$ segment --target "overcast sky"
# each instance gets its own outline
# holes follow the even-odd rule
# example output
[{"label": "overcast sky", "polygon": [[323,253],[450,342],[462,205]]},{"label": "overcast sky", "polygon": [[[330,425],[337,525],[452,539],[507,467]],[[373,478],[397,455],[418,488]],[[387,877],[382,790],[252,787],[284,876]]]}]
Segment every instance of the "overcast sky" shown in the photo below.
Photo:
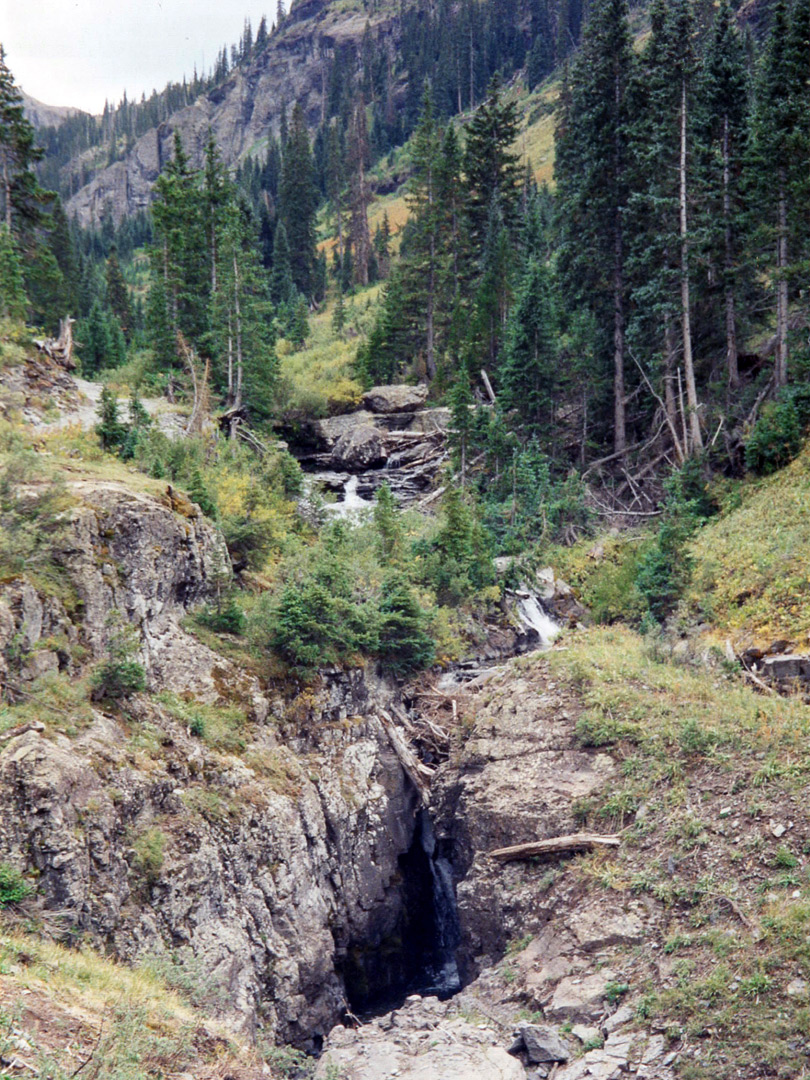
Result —
[{"label": "overcast sky", "polygon": [[199,71],[209,70],[221,46],[239,41],[246,16],[251,20],[254,36],[263,12],[271,23],[275,17],[276,0],[0,0],[0,40],[6,52],[6,61],[18,85],[44,104],[72,106],[96,113],[102,112],[105,98],[117,103],[125,89],[129,99],[139,99],[142,94],[192,75],[195,63]]}]

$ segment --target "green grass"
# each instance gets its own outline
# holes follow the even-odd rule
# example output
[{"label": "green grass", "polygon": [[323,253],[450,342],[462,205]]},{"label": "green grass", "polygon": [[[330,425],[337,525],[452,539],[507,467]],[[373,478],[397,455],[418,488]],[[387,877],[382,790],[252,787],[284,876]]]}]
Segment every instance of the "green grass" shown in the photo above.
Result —
[{"label": "green grass", "polygon": [[[637,950],[626,982],[614,988],[616,997],[625,992],[645,1022],[651,1020],[678,1045],[682,1037],[695,1049],[695,1056],[682,1059],[681,1077],[726,1079],[769,1075],[790,1078],[803,1074],[805,1045],[810,1034],[810,1007],[805,997],[787,994],[792,979],[810,979],[810,862],[802,828],[775,839],[768,823],[800,821],[810,779],[810,706],[796,697],[769,697],[756,693],[720,666],[674,662],[654,643],[618,626],[573,633],[546,660],[554,682],[576,692],[579,703],[576,731],[581,744],[614,756],[618,773],[608,789],[583,801],[578,810],[581,827],[598,831],[624,830],[621,848],[580,857],[567,870],[596,894],[601,890],[649,897],[658,912],[658,926]],[[670,958],[669,974],[661,975],[660,954]]]},{"label": "green grass", "polygon": [[805,647],[810,626],[810,605],[806,604],[810,583],[810,448],[806,449],[794,462],[770,478],[745,483],[734,495],[735,504],[706,526],[693,541],[694,572],[688,598],[693,606],[704,610],[715,630],[740,642],[768,644],[776,638],[788,638]]}]

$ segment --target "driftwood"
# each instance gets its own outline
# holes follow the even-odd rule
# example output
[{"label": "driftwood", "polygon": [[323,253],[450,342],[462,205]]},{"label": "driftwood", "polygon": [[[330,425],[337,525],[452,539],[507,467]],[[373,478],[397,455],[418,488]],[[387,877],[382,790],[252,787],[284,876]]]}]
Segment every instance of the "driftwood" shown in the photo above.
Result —
[{"label": "driftwood", "polygon": [[75,320],[68,316],[60,320],[59,337],[34,341],[38,348],[52,359],[71,371],[77,366],[73,356],[73,335],[72,330]]},{"label": "driftwood", "polygon": [[419,794],[422,805],[427,808],[430,798],[429,792],[430,782],[435,772],[421,763],[394,724],[390,715],[383,710],[379,710],[379,714],[388,735],[391,745],[401,764],[403,769]]},{"label": "driftwood", "polygon": [[488,853],[490,858],[503,862],[515,861],[541,855],[549,855],[591,850],[596,847],[617,847],[620,843],[619,836],[603,836],[583,833],[547,839],[495,850]]},{"label": "driftwood", "polygon": [[188,368],[192,378],[194,394],[193,408],[185,430],[186,435],[199,434],[204,430],[210,421],[209,392],[210,360],[206,359],[201,377],[197,370],[198,359],[179,330],[176,337],[179,350]]}]

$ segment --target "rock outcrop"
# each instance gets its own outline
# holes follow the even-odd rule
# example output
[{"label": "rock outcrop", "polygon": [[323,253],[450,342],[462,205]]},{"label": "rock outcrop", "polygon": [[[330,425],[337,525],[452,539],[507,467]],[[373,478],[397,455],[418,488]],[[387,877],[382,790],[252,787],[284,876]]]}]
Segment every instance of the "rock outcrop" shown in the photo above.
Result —
[{"label": "rock outcrop", "polygon": [[[265,141],[269,132],[279,132],[283,110],[298,102],[313,127],[323,119],[324,95],[329,88],[328,68],[335,51],[359,47],[367,27],[379,39],[396,48],[399,24],[392,10],[381,12],[348,10],[323,0],[309,0],[293,5],[282,28],[271,36],[265,49],[247,65],[235,69],[224,82],[140,137],[124,158],[101,170],[70,199],[65,209],[85,227],[100,221],[109,207],[116,222],[149,206],[154,182],[172,155],[175,134],[179,134],[193,167],[201,167],[208,138],[211,131],[227,166],[232,167]],[[97,152],[94,148],[68,164],[74,186],[96,167]]]},{"label": "rock outcrop", "polygon": [[391,385],[372,388],[364,394],[362,401],[363,407],[373,414],[385,414],[412,413],[421,409],[426,401],[428,394],[428,388],[425,384],[416,386],[404,385]]},{"label": "rock outcrop", "polygon": [[403,917],[398,858],[412,842],[416,797],[380,724],[370,720],[346,734],[333,732],[334,744],[311,760],[308,774],[296,758],[278,747],[273,725],[255,726],[247,735],[250,744],[240,756],[213,751],[164,711],[145,709],[125,721],[98,714],[78,739],[29,731],[9,740],[0,752],[0,848],[5,859],[38,874],[38,894],[44,918],[54,917],[66,934],[82,934],[129,960],[154,956],[187,973],[237,1027],[259,1023],[282,1040],[313,1049],[345,1011],[346,1001],[338,970],[342,957],[359,941],[369,949],[396,935]]}]

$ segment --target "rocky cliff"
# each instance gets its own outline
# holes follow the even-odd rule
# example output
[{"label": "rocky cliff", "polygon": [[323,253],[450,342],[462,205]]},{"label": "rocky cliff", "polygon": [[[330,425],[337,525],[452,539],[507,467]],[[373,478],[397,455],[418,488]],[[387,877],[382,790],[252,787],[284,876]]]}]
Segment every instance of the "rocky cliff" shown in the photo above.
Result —
[{"label": "rocky cliff", "polygon": [[[395,48],[397,24],[391,11],[369,11],[357,3],[335,5],[326,0],[302,0],[293,6],[281,29],[272,35],[265,50],[247,65],[239,68],[222,84],[138,139],[124,159],[103,169],[68,201],[67,210],[84,225],[99,221],[103,211],[109,206],[116,221],[149,205],[152,187],[166,161],[171,157],[175,133],[179,133],[193,166],[201,166],[208,135],[212,132],[226,165],[233,166],[251,152],[261,151],[270,132],[278,133],[283,110],[300,103],[313,127],[323,119],[330,60],[338,49],[358,48],[367,25],[378,38]],[[92,169],[94,153],[90,152],[83,164]]]},{"label": "rocky cliff", "polygon": [[[127,960],[162,955],[196,975],[235,1026],[260,1024],[281,1039],[314,1049],[347,1006],[340,972],[353,948],[370,949],[400,938],[407,913],[399,862],[413,844],[418,798],[375,711],[386,697],[381,685],[371,695],[363,672],[324,674],[319,686],[302,694],[269,686],[215,653],[182,629],[180,622],[190,608],[213,595],[228,563],[219,535],[188,500],[131,492],[119,484],[75,480],[68,485],[74,505],[55,557],[64,576],[62,598],[22,582],[7,584],[0,595],[0,637],[10,695],[40,694],[51,678],[80,678],[91,660],[105,657],[113,611],[137,632],[139,655],[147,671],[151,694],[132,699],[125,708],[85,707],[72,716],[57,706],[0,736],[0,849],[4,860],[38,878],[37,909],[64,936],[81,935]],[[386,973],[361,969],[370,980],[405,977],[393,960]]]}]

